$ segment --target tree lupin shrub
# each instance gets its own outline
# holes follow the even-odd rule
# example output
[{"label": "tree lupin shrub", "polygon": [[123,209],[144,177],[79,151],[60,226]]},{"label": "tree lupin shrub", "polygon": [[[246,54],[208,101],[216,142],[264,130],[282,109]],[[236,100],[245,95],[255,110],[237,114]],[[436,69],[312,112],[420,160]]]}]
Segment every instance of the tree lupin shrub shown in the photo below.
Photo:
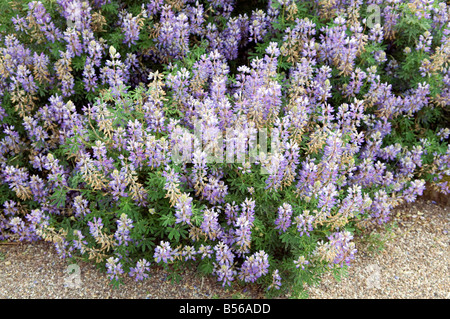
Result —
[{"label": "tree lupin shrub", "polygon": [[222,285],[259,283],[271,292],[298,293],[325,271],[345,268],[355,257],[354,232],[370,225],[388,223],[392,209],[402,203],[413,203],[427,186],[448,194],[450,169],[449,124],[450,78],[449,60],[450,10],[444,1],[259,1],[253,8],[233,1],[179,1],[59,0],[51,2],[23,0],[2,4],[0,46],[0,117],[2,128],[0,135],[0,239],[15,241],[51,240],[62,258],[82,258],[96,263],[105,269],[114,285],[127,275],[143,281],[151,267],[157,265],[170,269],[175,277],[182,267],[196,267],[201,273],[214,275]]}]

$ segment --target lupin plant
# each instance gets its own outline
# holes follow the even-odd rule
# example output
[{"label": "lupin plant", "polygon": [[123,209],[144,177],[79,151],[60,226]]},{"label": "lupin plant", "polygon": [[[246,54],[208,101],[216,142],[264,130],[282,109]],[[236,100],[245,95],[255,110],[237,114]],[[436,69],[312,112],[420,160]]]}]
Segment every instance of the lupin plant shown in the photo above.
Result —
[{"label": "lupin plant", "polygon": [[389,222],[392,210],[402,203],[413,203],[428,187],[448,195],[450,188],[449,106],[450,102],[450,8],[445,1],[308,1],[282,0],[259,1],[252,7],[233,0],[130,1],[120,0],[70,0],[42,1],[16,0],[0,4],[0,124],[0,240],[21,241],[50,240],[62,258],[82,258],[101,265],[115,285],[126,275],[142,281],[153,266],[166,267],[176,277],[182,267],[196,267],[202,274],[215,276],[222,286],[261,284],[271,293],[289,293],[296,297],[306,284],[314,283],[324,271],[345,269],[357,255],[354,237],[356,230]]}]

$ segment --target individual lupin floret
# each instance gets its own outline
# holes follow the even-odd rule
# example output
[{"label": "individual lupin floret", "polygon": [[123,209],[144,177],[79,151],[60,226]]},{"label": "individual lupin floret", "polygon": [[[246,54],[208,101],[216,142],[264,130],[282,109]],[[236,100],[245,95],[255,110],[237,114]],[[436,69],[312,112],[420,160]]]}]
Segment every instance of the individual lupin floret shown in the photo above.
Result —
[{"label": "individual lupin floret", "polygon": [[233,242],[238,246],[236,250],[238,256],[242,256],[244,254],[249,252],[251,244],[251,232],[252,224],[250,223],[245,215],[241,215],[236,221],[235,225],[236,229],[233,238]]},{"label": "individual lupin floret", "polygon": [[214,251],[213,250],[210,245],[206,245],[202,244],[201,245],[197,253],[197,254],[201,254],[201,259],[203,260],[205,258],[211,258],[212,255]]},{"label": "individual lupin floret", "polygon": [[101,237],[101,231],[104,225],[103,226],[102,219],[100,218],[94,217],[93,222],[89,221],[88,220],[89,231],[92,236],[96,239]]},{"label": "individual lupin floret", "polygon": [[210,209],[206,209],[203,214],[203,221],[200,227],[201,227],[202,230],[206,235],[208,239],[213,240],[217,238],[221,235],[223,231],[218,221],[218,212],[214,210],[214,208]]},{"label": "individual lupin floret", "polygon": [[419,51],[422,50],[425,52],[430,52],[432,43],[433,37],[429,31],[428,30],[423,33],[419,37],[418,43],[415,49]]},{"label": "individual lupin floret", "polygon": [[255,42],[262,41],[264,37],[268,31],[269,25],[269,20],[266,14],[263,10],[254,10],[250,18],[249,30],[250,38],[249,36],[249,41],[253,41]]},{"label": "individual lupin floret", "polygon": [[249,257],[248,255],[243,263],[239,272],[239,279],[240,279],[246,282],[255,282],[259,278],[267,274],[269,266],[268,257],[267,253],[261,250],[261,251],[255,253]]},{"label": "individual lupin floret", "polygon": [[144,278],[148,278],[150,276],[146,273],[150,272],[150,262],[144,259],[140,259],[136,264],[136,267],[134,267],[130,268],[130,272],[129,273],[130,277],[135,277],[135,281],[144,280]]},{"label": "individual lupin floret", "polygon": [[119,276],[123,274],[124,272],[122,268],[122,264],[120,262],[118,257],[114,258],[115,257],[111,257],[107,259],[106,265],[108,276],[110,280],[114,280],[118,281],[119,280]]},{"label": "individual lupin floret", "polygon": [[323,186],[319,192],[318,197],[319,199],[318,208],[321,208],[325,213],[329,213],[333,207],[337,204],[337,198],[336,198],[339,194],[337,190],[336,186],[334,183],[330,183],[325,186]]},{"label": "individual lupin floret", "polygon": [[184,245],[182,252],[181,251],[181,256],[185,258],[184,259],[185,261],[190,260],[196,260],[195,255],[198,253],[194,250],[196,249],[192,246],[186,245],[185,247]]},{"label": "individual lupin floret", "polygon": [[49,193],[45,183],[43,179],[36,175],[32,175],[30,178],[29,186],[34,200],[39,203],[44,203]]},{"label": "individual lupin floret", "polygon": [[63,37],[59,29],[55,27],[54,23],[51,21],[51,17],[49,13],[47,13],[46,9],[41,1],[33,1],[28,4],[28,11],[27,18],[29,27],[34,26],[36,32],[36,36],[39,43],[44,41],[42,38],[41,34],[44,34],[47,40],[53,43]]},{"label": "individual lupin floret", "polygon": [[110,56],[110,60],[106,60],[106,66],[101,69],[100,77],[105,85],[106,83],[111,87],[113,96],[117,96],[121,92],[125,92],[124,86],[126,82],[127,71],[123,62],[120,60],[121,56],[113,46],[110,46],[109,50]]},{"label": "individual lupin floret", "polygon": [[50,216],[44,214],[43,210],[39,209],[35,209],[25,216],[25,219],[30,223],[28,226],[30,233],[32,233],[34,238],[30,238],[30,240],[37,240],[42,238],[38,235],[35,235],[38,233],[38,229],[44,228],[49,225],[49,222]]},{"label": "individual lupin floret", "polygon": [[352,241],[353,237],[350,232],[346,231],[342,231],[340,232],[336,232],[331,235],[327,237],[329,241],[325,243],[323,241],[319,242],[314,253],[319,259],[327,262],[330,268],[336,265],[340,267],[344,267],[344,264],[349,265],[351,260],[353,260],[357,251],[355,245]]},{"label": "individual lupin floret", "polygon": [[157,263],[158,263],[162,260],[164,263],[168,263],[174,261],[176,255],[177,255],[178,251],[176,248],[175,250],[170,247],[170,243],[166,241],[162,241],[161,240],[160,245],[156,246],[154,253],[154,258]]},{"label": "individual lupin floret", "polygon": [[223,203],[225,197],[228,193],[227,189],[228,187],[224,182],[219,180],[218,178],[214,177],[211,176],[205,184],[203,189],[202,196],[203,198],[207,200],[213,205],[217,204],[218,203]]},{"label": "individual lupin floret", "polygon": [[90,209],[88,208],[89,202],[80,195],[79,195],[74,198],[74,200],[73,205],[75,209],[75,216],[78,218],[83,217],[90,213],[91,213]]},{"label": "individual lupin floret", "polygon": [[164,186],[164,188],[167,192],[166,196],[164,197],[168,197],[171,203],[171,205],[175,205],[176,204],[176,200],[180,194],[180,192],[181,192],[179,188],[180,184],[180,176],[174,169],[167,166],[162,175],[166,180],[166,182]]},{"label": "individual lupin floret", "polygon": [[309,238],[311,232],[313,231],[313,227],[315,219],[315,218],[312,214],[311,216],[309,210],[304,210],[303,213],[294,217],[294,223],[295,223],[297,227],[297,231],[299,232],[299,236],[303,236],[305,233]]},{"label": "individual lupin floret", "polygon": [[79,36],[80,32],[73,28],[68,27],[64,34],[64,40],[67,42],[66,47],[66,51],[69,52],[72,57],[81,55],[83,51],[82,43],[81,42]]},{"label": "individual lupin floret", "polygon": [[422,195],[424,190],[425,190],[425,181],[423,180],[417,180],[419,179],[412,181],[409,187],[403,192],[402,196],[406,202],[410,203],[415,201],[417,197]]},{"label": "individual lupin floret", "polygon": [[280,230],[280,234],[282,232],[286,232],[288,228],[291,224],[292,210],[292,206],[288,203],[283,203],[283,204],[278,210],[278,216],[275,222],[276,227],[274,228]]},{"label": "individual lupin floret", "polygon": [[171,58],[179,58],[184,57],[187,52],[189,52],[189,26],[188,17],[184,12],[180,12],[177,16],[173,11],[171,5],[164,5],[162,8],[160,26],[157,41],[157,47],[161,52],[166,59]]},{"label": "individual lupin floret", "polygon": [[50,75],[48,69],[49,60],[48,56],[43,53],[43,52],[38,55],[35,51],[33,57],[33,74],[36,80],[38,80],[41,84],[45,81],[50,83]]},{"label": "individual lupin floret", "polygon": [[228,245],[224,244],[223,242],[219,242],[214,248],[216,252],[216,262],[214,262],[214,268],[213,273],[218,275],[218,281],[223,281],[223,286],[227,285],[231,285],[231,283],[234,279],[236,272],[232,267],[234,259],[234,255]]},{"label": "individual lupin floret", "polygon": [[85,246],[87,245],[87,241],[83,240],[85,238],[80,230],[74,230],[73,233],[75,239],[73,239],[73,247],[70,248],[72,249],[76,249],[80,250],[80,252],[82,255],[85,251]]},{"label": "individual lupin floret", "polygon": [[149,16],[154,15],[155,15],[162,10],[161,9],[164,3],[164,0],[153,0],[147,3],[147,11]]},{"label": "individual lupin floret", "polygon": [[0,172],[4,182],[9,184],[10,189],[12,189],[20,199],[25,200],[31,198],[31,191],[29,185],[29,172],[24,168],[18,168],[11,166],[7,166],[5,165]]},{"label": "individual lupin floret", "polygon": [[22,17],[21,17],[18,15],[15,16],[17,17],[12,17],[11,20],[13,23],[16,31],[25,32],[27,33],[27,31],[29,28],[28,21],[27,23],[26,18]]},{"label": "individual lupin floret", "polygon": [[67,52],[60,51],[60,59],[56,62],[54,66],[56,73],[56,75],[61,84],[62,95],[66,97],[74,94],[74,78],[71,73],[72,69],[71,65],[73,56],[73,53],[70,51],[65,51]]},{"label": "individual lupin floret", "polygon": [[383,41],[384,31],[383,33],[383,28],[380,24],[376,23],[372,28],[371,27],[369,33],[369,37],[368,39],[375,42],[380,43]]},{"label": "individual lupin floret", "polygon": [[305,266],[310,264],[311,263],[307,260],[306,260],[304,256],[298,256],[300,257],[296,260],[294,260],[294,264],[296,265],[296,268],[300,268],[301,266],[302,270],[305,270]]},{"label": "individual lupin floret", "polygon": [[98,80],[96,74],[94,67],[93,67],[91,59],[87,56],[85,66],[83,72],[83,83],[84,81],[86,91],[88,92],[90,91],[95,92],[98,86],[97,81]]},{"label": "individual lupin floret", "polygon": [[442,141],[449,138],[450,134],[450,128],[446,127],[447,128],[443,128],[439,129],[439,130],[436,135],[440,138],[440,141]]},{"label": "individual lupin floret", "polygon": [[279,274],[279,270],[277,269],[275,269],[272,274],[272,283],[268,286],[267,290],[274,289],[279,290],[281,287],[281,279],[282,279],[280,275]]},{"label": "individual lupin floret", "polygon": [[125,175],[125,170],[121,170],[120,172],[117,170],[113,170],[113,171],[110,176],[111,180],[110,182],[109,180],[108,186],[110,189],[111,193],[113,196],[114,200],[118,201],[121,197],[127,197],[128,193],[125,191],[128,185],[128,182],[126,182]]},{"label": "individual lupin floret", "polygon": [[186,12],[189,18],[189,25],[191,29],[191,33],[194,34],[201,35],[205,32],[204,31],[202,24],[203,24],[205,20],[205,15],[204,17],[205,10],[203,6],[203,4],[199,4],[198,1],[195,4],[195,6],[187,5]]},{"label": "individual lupin floret", "polygon": [[192,215],[192,203],[193,199],[185,193],[183,193],[177,198],[175,206],[175,211],[176,223],[182,223],[191,224],[190,218]]},{"label": "individual lupin floret", "polygon": [[117,225],[117,229],[114,235],[114,237],[118,240],[118,244],[128,246],[128,243],[131,239],[129,235],[131,229],[134,227],[133,222],[125,213],[122,213],[119,219],[116,221]]},{"label": "individual lupin floret", "polygon": [[124,10],[119,13],[119,17],[120,25],[124,38],[123,43],[127,44],[129,48],[130,46],[136,44],[137,39],[138,41],[141,27],[142,29],[143,23],[143,18],[140,16],[146,11],[142,11],[138,16],[134,16],[130,13]]}]

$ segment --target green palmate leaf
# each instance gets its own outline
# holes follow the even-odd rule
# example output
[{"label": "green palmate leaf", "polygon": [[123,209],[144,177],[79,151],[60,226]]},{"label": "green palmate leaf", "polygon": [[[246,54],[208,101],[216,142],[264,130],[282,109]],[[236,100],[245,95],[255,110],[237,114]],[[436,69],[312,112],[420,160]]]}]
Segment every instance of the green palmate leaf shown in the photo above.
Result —
[{"label": "green palmate leaf", "polygon": [[66,201],[66,195],[68,191],[66,188],[60,187],[59,189],[58,187],[50,197],[52,204],[59,208],[61,208],[65,207]]},{"label": "green palmate leaf", "polygon": [[83,178],[81,174],[79,173],[78,173],[73,176],[69,178],[69,186],[72,188],[77,188],[79,184],[83,182]]},{"label": "green palmate leaf", "polygon": [[180,238],[180,233],[178,229],[169,227],[168,230],[170,230],[169,234],[168,235],[169,240],[171,240],[175,239],[176,242],[178,242]]},{"label": "green palmate leaf", "polygon": [[207,275],[211,274],[214,268],[214,266],[212,261],[213,260],[205,258],[207,259],[202,260],[199,266],[198,265],[198,270],[202,273],[206,275]]},{"label": "green palmate leaf", "polygon": [[79,71],[84,69],[86,60],[86,56],[76,56],[72,61],[72,66],[75,71]]},{"label": "green palmate leaf", "polygon": [[168,213],[170,214],[165,214],[160,217],[161,224],[164,228],[165,227],[171,226],[175,224],[175,220],[176,220],[172,213]]}]

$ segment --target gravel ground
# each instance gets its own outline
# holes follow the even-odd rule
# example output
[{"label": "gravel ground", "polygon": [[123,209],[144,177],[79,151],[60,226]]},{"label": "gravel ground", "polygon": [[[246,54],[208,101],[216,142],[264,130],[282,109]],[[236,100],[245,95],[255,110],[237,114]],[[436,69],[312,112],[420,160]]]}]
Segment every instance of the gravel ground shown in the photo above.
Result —
[{"label": "gravel ground", "polygon": [[[430,201],[421,200],[409,207],[398,208],[394,214],[394,223],[398,226],[392,230],[374,229],[371,236],[366,236],[357,242],[358,254],[352,266],[348,268],[347,275],[339,281],[330,274],[323,275],[321,285],[307,288],[310,299],[342,298],[347,299],[359,298],[370,299],[374,298],[391,299],[450,299],[449,252],[449,242],[450,208],[437,205]],[[106,275],[90,263],[79,262],[80,285],[73,287],[69,286],[68,276],[67,272],[68,262],[59,258],[52,244],[43,242],[28,244],[0,244],[0,298],[5,299],[143,299],[177,299],[246,298],[255,299],[264,298],[263,290],[256,286],[244,287],[236,287],[232,290],[225,290],[216,282],[215,278],[201,278],[191,270],[186,270],[180,283],[172,284],[167,278],[167,273],[161,269],[152,269],[149,279],[143,282],[137,282],[125,277],[124,284],[117,289],[111,287]],[[382,243],[385,249],[380,252],[376,249]]]},{"label": "gravel ground", "polygon": [[450,299],[449,246],[450,207],[445,207],[434,204],[430,201],[421,200],[409,207],[400,207],[396,209],[393,220],[397,226],[389,231],[374,230],[372,238],[378,237],[378,242],[384,242],[384,249],[380,252],[374,251],[374,240],[363,239],[357,243],[358,255],[351,267],[348,268],[348,275],[339,282],[331,274],[323,275],[321,285],[309,288],[310,298],[377,299]]}]

